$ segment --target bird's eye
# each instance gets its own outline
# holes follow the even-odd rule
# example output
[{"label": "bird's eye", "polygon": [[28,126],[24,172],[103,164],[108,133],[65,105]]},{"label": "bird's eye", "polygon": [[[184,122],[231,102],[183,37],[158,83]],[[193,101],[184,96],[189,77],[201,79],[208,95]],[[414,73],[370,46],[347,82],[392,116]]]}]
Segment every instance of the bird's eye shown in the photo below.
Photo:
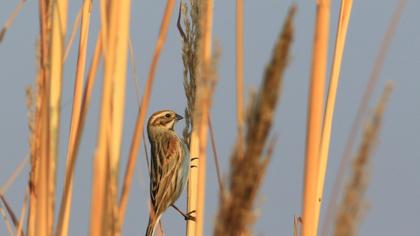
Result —
[{"label": "bird's eye", "polygon": [[166,118],[170,118],[171,116],[168,112],[165,116]]}]

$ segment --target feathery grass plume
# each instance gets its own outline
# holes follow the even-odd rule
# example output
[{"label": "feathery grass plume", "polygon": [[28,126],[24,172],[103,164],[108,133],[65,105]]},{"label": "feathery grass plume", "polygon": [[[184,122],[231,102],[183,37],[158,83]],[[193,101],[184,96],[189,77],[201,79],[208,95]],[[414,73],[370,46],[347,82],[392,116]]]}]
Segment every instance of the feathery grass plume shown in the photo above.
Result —
[{"label": "feathery grass plume", "polygon": [[[238,138],[231,157],[230,182],[226,189],[224,194],[220,194],[220,205],[215,228],[214,235],[251,235],[251,226],[255,218],[253,210],[254,202],[264,176],[266,168],[270,160],[274,146],[274,142],[268,145],[266,143],[271,129],[276,108],[282,85],[283,74],[288,62],[290,46],[293,40],[293,21],[296,8],[293,4],[290,9],[282,30],[273,50],[272,58],[265,71],[263,83],[255,99],[251,101],[247,114],[246,123],[246,133],[245,140]],[[268,146],[268,150],[264,150]]]},{"label": "feathery grass plume", "polygon": [[341,205],[336,220],[334,232],[334,236],[353,236],[357,235],[357,230],[363,211],[363,207],[366,201],[364,197],[367,188],[369,171],[369,164],[372,158],[379,134],[382,122],[383,115],[393,87],[392,82],[388,82],[371,118],[369,122],[364,129],[363,138],[360,146],[358,152],[355,157],[352,168],[352,173],[344,193]]},{"label": "feathery grass plume", "polygon": [[[183,80],[185,95],[187,99],[187,106],[185,109],[185,121],[186,125],[183,131],[183,138],[185,143],[190,147],[190,141],[193,124],[192,115],[193,114],[196,97],[196,73],[195,73],[198,61],[198,42],[200,37],[199,14],[199,5],[197,0],[190,1],[191,6],[190,10],[185,2],[181,2],[177,25],[182,38],[182,59],[184,67],[183,74],[184,80]],[[183,31],[180,20],[181,15],[183,16],[185,28],[185,32]],[[189,18],[187,14],[189,11]]]}]

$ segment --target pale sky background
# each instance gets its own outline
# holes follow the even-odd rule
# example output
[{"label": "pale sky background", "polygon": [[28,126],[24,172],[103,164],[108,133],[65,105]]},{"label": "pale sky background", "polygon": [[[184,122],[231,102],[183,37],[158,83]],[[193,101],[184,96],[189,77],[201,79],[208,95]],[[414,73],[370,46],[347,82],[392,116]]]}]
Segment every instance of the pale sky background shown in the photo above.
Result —
[{"label": "pale sky background", "polygon": [[[293,1],[297,4],[298,10],[295,20],[295,41],[292,47],[292,57],[284,78],[284,85],[272,133],[280,136],[261,191],[256,202],[258,217],[254,233],[258,235],[293,235],[293,216],[300,214],[303,179],[307,96],[315,12],[315,1],[247,0],[245,4],[245,73],[246,91],[259,86],[265,65],[270,57],[273,44],[280,31],[287,11]],[[360,235],[420,235],[419,221],[420,203],[420,157],[418,149],[420,142],[420,82],[418,78],[420,66],[420,38],[419,17],[420,1],[408,0],[373,98],[375,103],[387,80],[394,80],[395,86],[384,120],[379,142],[372,163],[367,194],[368,206],[360,226]],[[28,152],[28,134],[24,87],[34,84],[36,71],[36,42],[38,35],[38,1],[27,1],[15,22],[0,45],[0,69],[1,75],[0,98],[0,185],[4,182]],[[327,201],[355,112],[373,65],[378,48],[398,0],[377,1],[354,1],[337,100],[326,185],[325,201]],[[222,51],[219,69],[220,78],[215,94],[212,111],[212,116],[223,173],[227,173],[230,155],[235,137],[234,64],[235,1],[214,1],[214,39],[219,41]],[[88,231],[91,187],[92,160],[96,140],[101,84],[97,82],[76,168],[70,235],[86,235]],[[151,102],[148,114],[160,109],[169,108],[183,114],[186,101],[184,95],[182,81],[181,40],[176,28],[176,14],[173,14],[168,36],[157,71]],[[161,0],[133,1],[131,21],[138,79],[143,90],[165,2]],[[147,222],[148,179],[143,148],[139,156],[124,229],[124,235],[144,235]],[[58,183],[62,183],[65,164],[64,154],[66,149],[77,48],[74,44],[64,71],[61,140]],[[124,169],[137,111],[137,98],[131,67],[128,68],[124,139],[122,166]],[[215,216],[218,206],[218,190],[213,159],[209,159],[206,194],[205,235],[212,235]],[[28,166],[5,195],[14,209],[19,213],[29,170]],[[184,235],[184,219],[170,208],[162,218],[167,235]],[[89,49],[89,62],[98,29],[98,1],[94,1]],[[4,23],[19,0],[3,0],[0,4],[0,25]],[[340,1],[332,1],[330,56],[332,51]],[[69,31],[82,1],[71,1],[69,13]],[[0,235],[7,235],[5,224],[0,222]],[[176,204],[184,209],[185,195]],[[185,123],[181,122],[177,129],[179,135]],[[61,198],[61,185],[57,199]]]}]

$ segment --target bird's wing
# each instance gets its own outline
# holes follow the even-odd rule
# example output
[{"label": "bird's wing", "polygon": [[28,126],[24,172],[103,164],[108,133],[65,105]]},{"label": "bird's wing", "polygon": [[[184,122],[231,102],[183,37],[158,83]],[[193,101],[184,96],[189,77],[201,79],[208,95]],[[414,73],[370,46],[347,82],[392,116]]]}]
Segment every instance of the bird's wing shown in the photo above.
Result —
[{"label": "bird's wing", "polygon": [[182,171],[181,163],[183,158],[184,151],[179,139],[175,136],[169,136],[165,138],[162,138],[156,147],[154,159],[153,169],[151,179],[151,188],[152,202],[155,208],[156,214],[160,214],[178,198],[179,187],[180,176],[179,171]]}]

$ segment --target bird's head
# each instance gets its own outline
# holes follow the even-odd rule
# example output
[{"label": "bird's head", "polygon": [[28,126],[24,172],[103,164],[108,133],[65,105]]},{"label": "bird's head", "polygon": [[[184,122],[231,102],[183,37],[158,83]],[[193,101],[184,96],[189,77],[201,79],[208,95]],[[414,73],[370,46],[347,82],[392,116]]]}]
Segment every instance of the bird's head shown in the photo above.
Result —
[{"label": "bird's head", "polygon": [[148,132],[165,131],[171,130],[172,131],[174,130],[174,126],[176,122],[184,118],[171,110],[163,110],[153,113],[151,117],[149,118],[147,128],[148,128]]}]

